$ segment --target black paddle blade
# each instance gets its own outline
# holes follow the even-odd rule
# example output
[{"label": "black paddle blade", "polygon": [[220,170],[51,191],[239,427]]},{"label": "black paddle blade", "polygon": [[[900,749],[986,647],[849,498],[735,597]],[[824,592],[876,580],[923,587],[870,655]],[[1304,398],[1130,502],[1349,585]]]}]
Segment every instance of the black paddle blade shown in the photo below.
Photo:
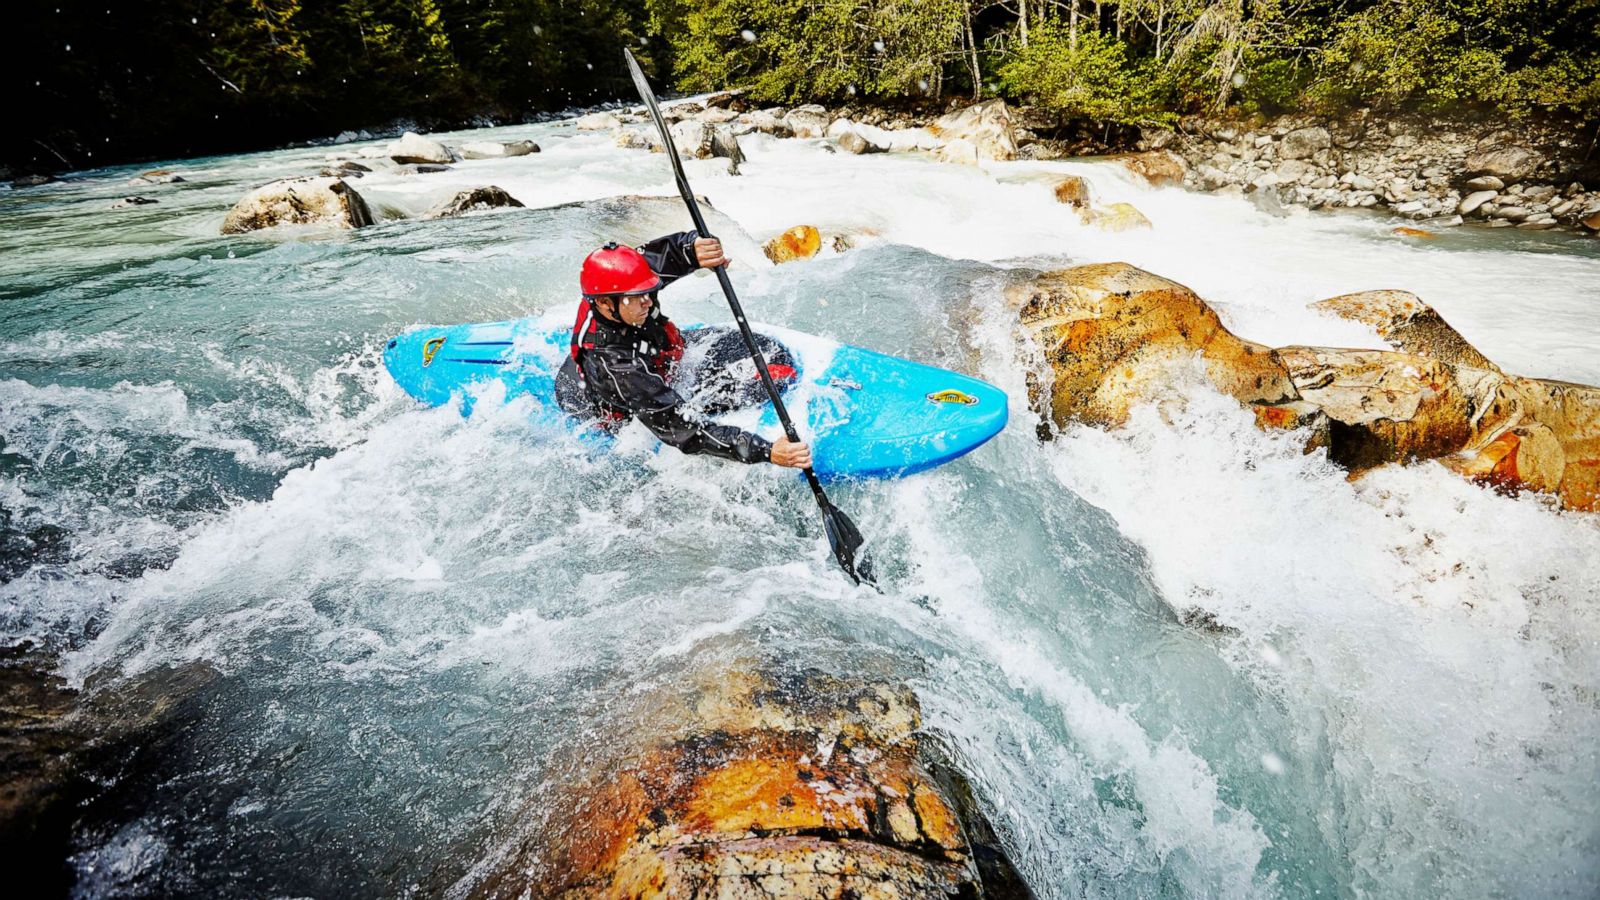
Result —
[{"label": "black paddle blade", "polygon": [[865,553],[857,558],[857,550],[864,544],[864,539],[852,521],[839,509],[830,503],[822,507],[824,525],[831,547],[838,562],[857,584],[864,582],[877,586],[870,559]]}]

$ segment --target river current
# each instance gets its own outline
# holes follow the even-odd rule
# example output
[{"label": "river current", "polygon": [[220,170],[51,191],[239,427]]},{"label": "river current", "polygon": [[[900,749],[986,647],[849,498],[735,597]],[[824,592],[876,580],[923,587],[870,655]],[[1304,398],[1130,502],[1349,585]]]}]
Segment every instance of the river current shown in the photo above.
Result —
[{"label": "river current", "polygon": [[[185,184],[128,187],[142,167],[95,170],[47,187],[0,193],[0,526],[15,552],[0,567],[0,641],[55,660],[69,682],[101,697],[179,697],[160,731],[103,769],[71,839],[77,896],[387,896],[461,891],[519,835],[568,760],[638,720],[629,698],[752,649],[784,663],[911,684],[928,730],[966,774],[1006,850],[1039,897],[1592,897],[1600,892],[1600,518],[1476,488],[1431,463],[1384,469],[1355,482],[1292,434],[1263,434],[1234,402],[1196,385],[1111,433],[1079,427],[1041,445],[1025,401],[1026,366],[1000,291],[1002,270],[1124,260],[1194,287],[1239,335],[1265,343],[1382,347],[1366,328],[1307,311],[1307,302],[1371,287],[1413,290],[1507,371],[1600,384],[1600,242],[1573,236],[1461,228],[1424,243],[1391,236],[1395,221],[1364,214],[1268,214],[1242,201],[1143,186],[1109,161],[943,165],[918,155],[846,156],[814,142],[748,137],[742,176],[715,160],[688,163],[695,189],[758,241],[800,222],[861,236],[855,249],[774,268],[750,239],[729,238],[733,279],[752,318],[967,372],[1009,391],[1012,425],[980,451],[929,474],[833,489],[869,540],[885,592],[850,587],[833,565],[803,486],[771,470],[673,454],[597,459],[569,436],[530,426],[530,400],[480,404],[473,417],[416,407],[382,372],[381,342],[412,326],[544,315],[569,321],[582,255],[612,236],[636,241],[689,226],[669,203],[631,215],[579,200],[674,193],[665,160],[564,123],[496,129],[445,137],[537,140],[543,153],[418,176],[372,174],[354,183],[385,222],[354,232],[292,230],[220,238],[223,213],[253,185],[321,168],[326,147],[173,162]],[[1084,226],[1051,196],[1051,176],[1084,175],[1099,202],[1132,201],[1155,227],[1113,235]],[[530,207],[430,222],[399,218],[481,183],[501,185]],[[714,279],[698,276],[663,294],[666,311],[684,322],[727,319]],[[160,203],[112,211],[115,198],[142,192]]]}]

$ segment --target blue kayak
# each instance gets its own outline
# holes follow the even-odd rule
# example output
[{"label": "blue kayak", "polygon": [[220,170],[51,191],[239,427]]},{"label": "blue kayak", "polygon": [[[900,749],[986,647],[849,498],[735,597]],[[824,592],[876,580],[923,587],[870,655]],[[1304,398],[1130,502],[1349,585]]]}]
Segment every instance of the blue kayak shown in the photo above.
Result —
[{"label": "blue kayak", "polygon": [[[755,326],[766,344],[786,350],[795,375],[784,388],[784,401],[802,434],[813,446],[814,470],[821,479],[896,477],[930,469],[968,453],[999,433],[1007,422],[1007,397],[1000,389],[975,378],[783,328]],[[384,354],[385,367],[404,391],[431,407],[459,399],[465,414],[486,391],[507,400],[531,394],[545,415],[562,416],[555,403],[555,377],[568,352],[569,330],[546,319],[521,319],[502,322],[419,328],[388,341]],[[719,362],[718,377],[742,377],[750,386],[748,403],[732,409],[717,408],[709,417],[776,440],[782,433],[773,407],[760,391],[753,362],[746,356],[734,363]],[[688,326],[683,329],[688,345],[675,387],[694,404],[696,377],[712,354],[695,350],[737,340],[737,334],[725,326]],[[589,440],[610,442],[605,432],[563,416]]]}]

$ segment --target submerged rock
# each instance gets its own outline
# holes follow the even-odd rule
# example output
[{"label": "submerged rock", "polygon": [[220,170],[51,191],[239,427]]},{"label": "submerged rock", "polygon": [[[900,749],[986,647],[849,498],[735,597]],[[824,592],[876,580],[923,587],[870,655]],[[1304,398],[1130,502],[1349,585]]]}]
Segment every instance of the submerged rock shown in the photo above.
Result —
[{"label": "submerged rock", "polygon": [[221,229],[221,234],[235,234],[287,224],[298,225],[329,225],[339,228],[357,228],[372,224],[374,219],[362,196],[341,179],[324,177],[303,177],[279,180],[255,189],[239,200],[227,215]]},{"label": "submerged rock", "polygon": [[523,203],[498,186],[486,186],[459,192],[450,200],[433,207],[422,215],[420,219],[435,219],[456,217],[471,212],[495,208],[524,207]]},{"label": "submerged rock", "polygon": [[1468,342],[1434,310],[1414,294],[1395,290],[1372,290],[1337,296],[1310,304],[1309,308],[1366,324],[1371,327],[1395,349],[1428,357],[1452,364],[1497,371],[1498,367]]},{"label": "submerged rock", "polygon": [[58,182],[58,178],[52,175],[38,174],[30,174],[16,177],[11,182],[12,188],[21,188],[38,186]]},{"label": "submerged rock", "polygon": [[739,665],[695,678],[686,696],[652,700],[660,719],[635,727],[623,742],[640,746],[600,749],[605,772],[555,788],[559,795],[541,804],[542,825],[469,891],[475,897],[562,897],[788,898],[793,899],[1027,896],[1010,865],[993,848],[974,844],[989,832],[976,815],[967,816],[957,781],[922,745],[918,703],[909,690],[882,682],[843,681],[813,670],[777,673]]},{"label": "submerged rock", "polygon": [[1224,327],[1214,310],[1188,288],[1124,263],[1084,265],[1048,273],[1007,289],[1007,298],[1018,307],[1023,331],[1035,342],[1054,372],[1047,396],[1038,384],[1031,385],[1035,408],[1058,426],[1076,422],[1099,425],[1121,425],[1134,405],[1163,397],[1198,360],[1207,379],[1219,390],[1249,404],[1276,404],[1301,399],[1274,350],[1238,338]]},{"label": "submerged rock", "polygon": [[408,131],[403,134],[401,138],[389,144],[385,149],[384,154],[399,163],[429,164],[447,164],[455,161],[455,157],[447,147],[440,143]]},{"label": "submerged rock", "polygon": [[144,172],[129,181],[129,185],[136,186],[181,183],[187,181],[183,177],[168,170],[159,169]]},{"label": "submerged rock", "polygon": [[814,257],[821,248],[821,237],[817,228],[810,225],[800,225],[789,229],[766,243],[763,247],[765,255],[776,264]]},{"label": "submerged rock", "polygon": [[155,204],[159,202],[158,200],[139,196],[130,196],[117,200],[109,207],[114,210],[119,209]]},{"label": "submerged rock", "polygon": [[993,161],[1011,160],[1016,158],[1018,150],[1014,134],[1014,124],[1009,108],[1003,99],[993,99],[946,114],[929,125],[928,132],[945,141],[965,140],[973,147],[978,159]]},{"label": "submerged rock", "polygon": [[462,158],[470,160],[517,157],[540,152],[540,146],[529,139],[509,142],[487,141],[467,142],[461,146]]},{"label": "submerged rock", "polygon": [[1106,231],[1118,232],[1152,227],[1152,224],[1144,214],[1131,204],[1123,202],[1111,204],[1104,208],[1085,208],[1080,211],[1080,217],[1085,224],[1089,224]]}]

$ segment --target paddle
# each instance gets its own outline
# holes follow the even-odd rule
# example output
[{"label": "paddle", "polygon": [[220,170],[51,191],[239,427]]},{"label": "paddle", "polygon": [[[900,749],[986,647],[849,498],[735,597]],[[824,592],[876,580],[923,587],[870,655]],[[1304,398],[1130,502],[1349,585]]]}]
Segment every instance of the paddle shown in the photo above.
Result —
[{"label": "paddle", "polygon": [[[853,522],[829,500],[812,468],[807,466],[803,471],[821,512],[826,533],[836,559],[845,572],[858,584],[864,580],[875,585],[870,559],[864,554],[857,560],[856,553],[863,543],[863,538]],[[665,152],[672,165],[677,185],[699,235],[704,238],[711,237],[687,179],[669,130],[646,78],[632,53],[625,49],[624,54],[634,82],[660,134]],[[767,363],[755,340],[724,266],[718,266],[714,270],[763,384],[790,441],[798,442],[800,438],[767,368]]]}]

